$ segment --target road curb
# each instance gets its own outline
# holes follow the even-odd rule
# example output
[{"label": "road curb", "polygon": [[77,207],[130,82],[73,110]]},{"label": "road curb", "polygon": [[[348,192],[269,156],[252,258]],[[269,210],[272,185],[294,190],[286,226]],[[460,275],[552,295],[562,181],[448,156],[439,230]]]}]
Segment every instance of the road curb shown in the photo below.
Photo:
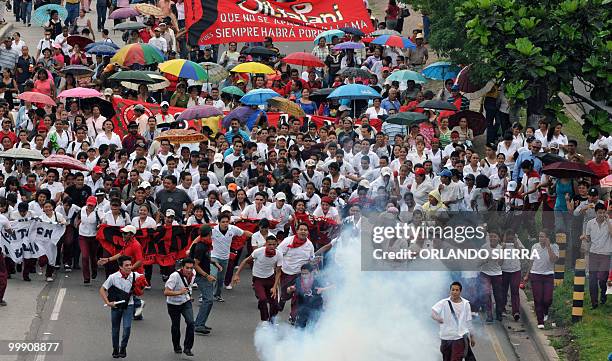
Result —
[{"label": "road curb", "polygon": [[8,32],[9,33],[13,28],[13,24],[8,22],[1,28],[0,29],[0,38],[4,38]]},{"label": "road curb", "polygon": [[529,302],[525,293],[523,290],[519,290],[520,298],[520,305],[521,317],[524,322],[527,331],[531,337],[542,360],[545,361],[559,361],[560,359],[556,351],[552,346],[546,335],[542,331],[537,328],[537,320],[532,306],[532,302]]}]

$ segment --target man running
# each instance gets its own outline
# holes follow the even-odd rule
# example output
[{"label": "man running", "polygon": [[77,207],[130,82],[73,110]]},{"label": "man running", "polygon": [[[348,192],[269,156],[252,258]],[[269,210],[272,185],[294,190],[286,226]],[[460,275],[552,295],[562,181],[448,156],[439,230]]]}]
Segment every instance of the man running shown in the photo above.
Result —
[{"label": "man running", "polygon": [[260,313],[261,321],[267,321],[272,322],[278,311],[277,292],[281,276],[282,254],[276,250],[278,243],[275,236],[271,235],[266,238],[265,247],[261,247],[254,250],[250,256],[243,260],[235,274],[232,281],[235,285],[240,282],[240,273],[246,265],[253,262],[252,275],[253,288],[258,301],[258,306]]},{"label": "man running", "polygon": [[[211,273],[211,264],[210,251],[212,228],[208,225],[202,225],[200,229],[200,236],[195,239],[190,249],[189,255],[195,260],[194,268],[196,272],[195,282],[200,290],[202,301],[197,314],[195,322],[195,332],[199,334],[209,334],[211,330],[206,324],[213,305],[213,290],[216,279]],[[212,262],[219,272],[223,267],[217,262]]]},{"label": "man running", "polygon": [[472,317],[469,301],[461,297],[462,287],[461,282],[453,282],[450,287],[450,297],[441,300],[432,307],[432,313],[431,317],[440,324],[440,329],[439,333],[441,340],[440,350],[443,356],[443,361],[460,361],[469,356],[473,357],[472,348],[475,344],[474,334],[472,326]]},{"label": "man running", "polygon": [[[167,308],[171,321],[171,331],[172,341],[175,353],[179,354],[183,353],[187,356],[193,356],[192,349],[194,341],[194,324],[192,304],[192,289],[195,274],[194,267],[194,260],[190,258],[185,258],[181,260],[181,269],[171,274],[165,285],[164,294],[166,297]],[[186,325],[186,332],[182,350],[180,344],[180,320],[181,316],[185,319]]]}]

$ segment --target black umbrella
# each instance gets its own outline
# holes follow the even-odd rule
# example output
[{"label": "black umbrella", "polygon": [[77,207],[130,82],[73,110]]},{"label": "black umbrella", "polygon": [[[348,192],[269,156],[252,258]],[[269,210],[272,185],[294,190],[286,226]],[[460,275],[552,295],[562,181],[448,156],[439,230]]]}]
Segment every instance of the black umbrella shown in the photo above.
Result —
[{"label": "black umbrella", "polygon": [[365,36],[365,33],[359,29],[354,27],[343,27],[338,30],[340,30],[348,34],[350,34],[360,36]]},{"label": "black umbrella", "polygon": [[260,46],[251,46],[253,47],[248,47],[241,51],[242,54],[257,56],[269,57],[273,56],[277,56],[278,54],[275,50]]},{"label": "black umbrella", "polygon": [[84,98],[80,100],[80,104],[82,108],[87,108],[91,109],[92,106],[95,105],[99,106],[100,111],[101,115],[102,115],[108,119],[115,116],[116,112],[112,103],[104,99],[97,97],[92,98]]},{"label": "black umbrella", "polygon": [[428,120],[428,117],[422,113],[414,112],[401,112],[387,117],[384,122],[395,124],[409,126],[421,123]]},{"label": "black umbrella", "polygon": [[467,118],[468,128],[472,130],[475,136],[480,135],[484,133],[487,127],[487,123],[486,119],[484,115],[478,112],[469,110],[465,110],[456,113],[449,117],[449,127],[451,128],[458,125],[461,118]]},{"label": "black umbrella", "polygon": [[592,170],[588,167],[581,163],[566,161],[555,162],[545,166],[542,170],[542,173],[552,176],[556,178],[569,178],[590,177],[594,177],[596,176]]},{"label": "black umbrella", "polygon": [[446,110],[457,111],[457,109],[455,105],[451,103],[445,101],[437,100],[427,100],[418,104],[418,108],[423,108],[439,110]]},{"label": "black umbrella", "polygon": [[540,159],[544,165],[548,165],[556,162],[560,162],[567,161],[567,159],[558,155],[554,154],[541,152],[541,153],[536,154],[536,157]]},{"label": "black umbrella", "polygon": [[76,76],[90,75],[94,73],[94,71],[86,66],[82,65],[69,65],[61,69],[61,73],[65,74],[70,73]]},{"label": "black umbrella", "polygon": [[325,100],[329,94],[335,90],[335,88],[324,88],[320,89],[314,90],[310,96],[310,99],[318,103]]},{"label": "black umbrella", "polygon": [[368,78],[373,74],[367,70],[361,68],[355,67],[347,67],[338,71],[337,74],[342,76],[349,77],[355,77]]}]

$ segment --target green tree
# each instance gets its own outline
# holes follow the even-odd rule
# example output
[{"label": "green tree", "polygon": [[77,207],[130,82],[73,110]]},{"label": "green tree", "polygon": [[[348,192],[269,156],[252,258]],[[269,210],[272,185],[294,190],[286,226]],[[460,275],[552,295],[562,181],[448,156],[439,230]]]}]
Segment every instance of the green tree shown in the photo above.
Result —
[{"label": "green tree", "polygon": [[494,0],[411,0],[412,5],[429,14],[432,25],[430,41],[432,48],[457,63],[474,64],[474,81],[492,79],[504,83],[506,96],[515,104],[527,107],[528,114],[543,114],[564,121],[563,104],[558,95],[560,91],[590,103],[595,109],[584,116],[584,133],[590,141],[600,134],[611,135],[612,129],[609,114],[574,91],[573,80],[588,82],[592,87],[590,94],[592,99],[612,101],[612,31],[611,0],[566,0],[562,1]]}]

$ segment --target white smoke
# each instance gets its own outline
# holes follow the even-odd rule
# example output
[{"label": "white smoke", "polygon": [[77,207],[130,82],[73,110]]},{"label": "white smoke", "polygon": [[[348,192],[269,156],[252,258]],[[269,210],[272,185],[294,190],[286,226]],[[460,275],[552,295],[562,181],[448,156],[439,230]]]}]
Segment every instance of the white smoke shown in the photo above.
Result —
[{"label": "white smoke", "polygon": [[448,294],[448,272],[414,272],[408,271],[386,272],[366,272],[361,270],[361,257],[359,239],[354,239],[347,245],[336,249],[335,259],[342,265],[326,268],[326,279],[337,286],[325,294],[325,306],[316,325],[301,329],[295,328],[282,321],[276,326],[261,325],[255,332],[255,344],[261,361],[379,361],[410,360],[427,361],[440,359],[437,324],[431,319],[431,306],[442,297]]}]

